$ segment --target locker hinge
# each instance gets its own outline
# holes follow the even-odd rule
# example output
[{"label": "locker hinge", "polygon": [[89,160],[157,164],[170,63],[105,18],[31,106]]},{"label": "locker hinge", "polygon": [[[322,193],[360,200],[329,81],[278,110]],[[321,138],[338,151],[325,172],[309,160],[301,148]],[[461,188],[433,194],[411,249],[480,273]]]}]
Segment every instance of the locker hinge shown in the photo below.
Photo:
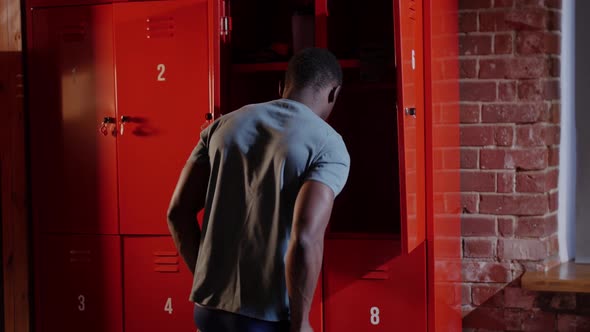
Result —
[{"label": "locker hinge", "polygon": [[223,36],[229,36],[232,30],[231,23],[231,17],[229,16],[223,16],[221,17],[220,26],[220,35]]}]

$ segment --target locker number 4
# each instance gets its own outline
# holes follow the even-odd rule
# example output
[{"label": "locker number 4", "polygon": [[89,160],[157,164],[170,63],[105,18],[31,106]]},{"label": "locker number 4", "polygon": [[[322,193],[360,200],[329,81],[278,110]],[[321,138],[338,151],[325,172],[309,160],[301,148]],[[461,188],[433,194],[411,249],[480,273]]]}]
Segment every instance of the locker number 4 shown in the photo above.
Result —
[{"label": "locker number 4", "polygon": [[166,81],[166,79],[164,76],[166,69],[165,65],[163,64],[158,64],[157,67],[158,74],[157,79],[157,81]]},{"label": "locker number 4", "polygon": [[379,317],[380,311],[378,307],[372,307],[370,310],[371,318],[370,316],[370,321],[372,325],[379,325],[380,323],[380,315]]},{"label": "locker number 4", "polygon": [[172,300],[171,298],[168,298],[165,304],[164,311],[168,312],[168,314],[172,314],[173,313]]}]

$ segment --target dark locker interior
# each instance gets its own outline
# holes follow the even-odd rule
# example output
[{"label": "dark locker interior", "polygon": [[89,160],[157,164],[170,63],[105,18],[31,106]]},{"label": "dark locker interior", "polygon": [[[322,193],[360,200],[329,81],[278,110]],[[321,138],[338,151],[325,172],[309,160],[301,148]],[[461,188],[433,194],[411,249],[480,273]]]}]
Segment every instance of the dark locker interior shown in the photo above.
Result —
[{"label": "dark locker interior", "polygon": [[[347,185],[336,201],[329,229],[331,235],[342,233],[385,234],[400,235],[399,180],[396,101],[396,80],[393,32],[393,14],[392,1],[378,0],[359,6],[355,1],[328,1],[327,46],[341,61],[344,74],[343,87],[329,122],[343,137],[352,159],[350,174]],[[308,35],[303,39],[296,31],[312,31],[319,28],[313,25],[314,1],[273,1],[267,0],[245,1],[236,0],[231,2],[232,27],[229,62],[221,64],[228,67],[230,85],[225,100],[230,105],[221,109],[234,110],[245,104],[259,102],[279,98],[279,82],[283,80],[285,65],[276,64],[288,59],[299,45],[313,44],[314,40]]]}]

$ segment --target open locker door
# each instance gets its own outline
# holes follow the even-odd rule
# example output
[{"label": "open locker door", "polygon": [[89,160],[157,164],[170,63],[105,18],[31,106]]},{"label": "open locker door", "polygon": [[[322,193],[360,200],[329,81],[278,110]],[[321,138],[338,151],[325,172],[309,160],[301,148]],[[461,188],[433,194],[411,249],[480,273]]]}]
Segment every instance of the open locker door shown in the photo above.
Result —
[{"label": "open locker door", "polygon": [[398,86],[398,131],[399,141],[401,216],[402,248],[405,253],[410,253],[425,241],[425,211],[424,116],[423,43],[423,16],[421,0],[394,0],[394,24]]}]

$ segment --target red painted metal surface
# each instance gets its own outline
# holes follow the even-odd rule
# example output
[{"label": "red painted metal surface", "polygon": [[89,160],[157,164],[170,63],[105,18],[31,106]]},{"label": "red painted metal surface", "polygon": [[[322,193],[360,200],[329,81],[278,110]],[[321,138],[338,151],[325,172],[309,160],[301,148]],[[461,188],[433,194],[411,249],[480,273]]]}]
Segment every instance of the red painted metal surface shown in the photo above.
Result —
[{"label": "red painted metal surface", "polygon": [[405,195],[401,195],[402,205],[402,245],[405,252],[410,252],[425,241],[425,194],[424,171],[424,121],[425,111],[424,107],[423,50],[422,28],[423,23],[422,2],[418,0],[394,0],[395,41],[396,45],[396,66],[398,70],[398,133],[400,149],[400,185]]},{"label": "red painted metal surface", "polygon": [[34,7],[52,7],[63,6],[84,5],[90,5],[105,4],[120,1],[126,1],[124,0],[30,0],[27,6]]},{"label": "red painted metal surface", "polygon": [[38,331],[67,331],[115,332],[123,330],[122,313],[121,253],[120,237],[116,236],[93,235],[81,236],[66,235],[66,236],[46,235],[41,238],[40,265],[37,275],[41,276],[39,293],[40,309],[40,317],[37,321]]},{"label": "red painted metal surface", "polygon": [[411,253],[406,255],[400,252],[400,243],[394,240],[356,239],[328,239],[326,245],[324,272],[324,307],[326,332],[355,331],[426,331],[426,295],[425,246],[421,245]]},{"label": "red painted metal surface", "polygon": [[194,304],[188,300],[192,285],[192,274],[178,254],[171,237],[127,237],[123,239],[124,257],[124,289],[125,307],[124,311],[126,332],[154,331],[187,331],[194,332],[193,313]]},{"label": "red painted metal surface", "polygon": [[169,234],[165,219],[170,198],[181,170],[191,151],[198,141],[201,126],[205,123],[205,114],[210,111],[209,57],[207,31],[207,0],[193,1],[123,3],[114,4],[115,39],[117,87],[118,125],[123,128],[118,137],[120,231],[124,234]]},{"label": "red painted metal surface", "polygon": [[115,124],[106,124],[103,134],[99,129],[104,117],[115,120],[112,8],[108,6],[85,6],[42,9],[33,9],[32,22],[32,47],[30,55],[30,130],[33,216],[36,227],[45,232],[62,232],[96,234],[116,234],[118,230],[117,205],[116,138],[113,134]]},{"label": "red painted metal surface", "polygon": [[457,35],[458,7],[456,0],[429,0],[425,2],[425,40],[426,69],[425,73],[427,110],[426,128],[427,190],[427,222],[429,311],[429,320],[428,331],[450,332],[461,331],[461,313],[462,293],[461,274],[460,173],[460,169],[458,66],[458,44]]},{"label": "red painted metal surface", "polygon": [[312,304],[312,307],[310,311],[310,323],[315,332],[324,332],[323,325],[324,325],[323,312],[323,273],[320,273],[317,284]]},{"label": "red painted metal surface", "polygon": [[221,79],[222,51],[224,48],[222,47],[221,30],[221,17],[228,13],[225,12],[224,1],[214,0],[208,0],[207,4],[208,10],[208,38],[209,60],[208,70],[209,70],[210,98],[209,103],[215,119],[221,114],[221,100],[222,96],[221,89]]}]

